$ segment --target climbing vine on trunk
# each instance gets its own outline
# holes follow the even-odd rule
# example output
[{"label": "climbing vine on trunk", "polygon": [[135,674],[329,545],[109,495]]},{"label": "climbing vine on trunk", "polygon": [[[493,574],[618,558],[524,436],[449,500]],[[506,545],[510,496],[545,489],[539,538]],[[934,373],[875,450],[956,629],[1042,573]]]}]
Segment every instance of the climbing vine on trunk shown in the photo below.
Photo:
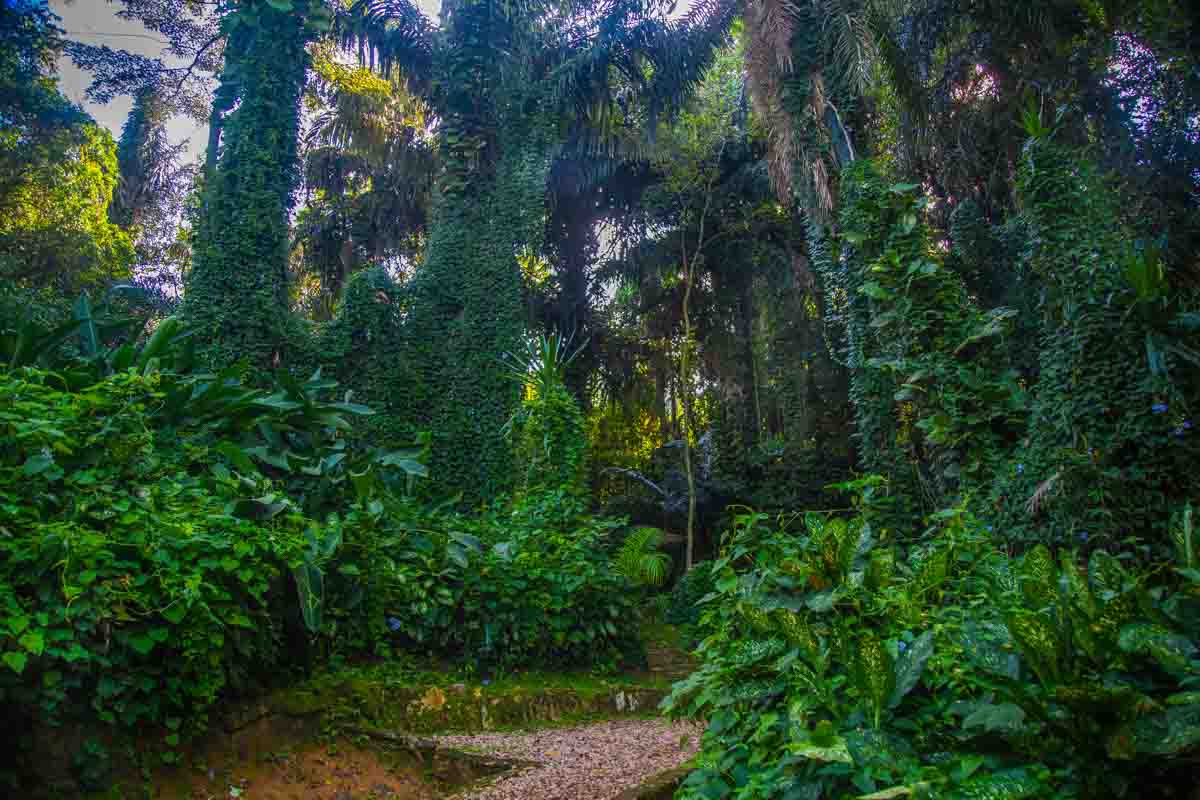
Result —
[{"label": "climbing vine on trunk", "polygon": [[289,215],[298,181],[299,103],[309,61],[306,46],[327,22],[327,17],[309,8],[319,6],[317,0],[283,3],[252,0],[229,12],[222,22],[228,37],[224,67],[214,106],[215,110],[231,110],[227,117],[216,119],[218,133],[210,143],[210,164],[197,231],[193,265],[188,284],[185,315],[200,339],[203,359],[216,368],[243,360],[255,367],[268,367],[286,356],[289,325],[288,270]]}]

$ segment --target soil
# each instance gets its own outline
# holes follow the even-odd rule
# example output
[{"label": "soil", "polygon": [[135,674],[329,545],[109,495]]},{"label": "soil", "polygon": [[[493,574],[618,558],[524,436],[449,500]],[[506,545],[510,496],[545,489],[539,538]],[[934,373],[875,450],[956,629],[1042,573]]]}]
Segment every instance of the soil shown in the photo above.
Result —
[{"label": "soil", "polygon": [[[629,792],[665,771],[677,769],[695,755],[702,726],[643,717],[616,719],[591,724],[567,723],[584,702],[568,689],[509,687],[481,687],[471,691],[461,684],[445,688],[431,687],[409,699],[370,692],[334,692],[341,701],[361,712],[373,703],[393,712],[404,711],[403,726],[376,723],[396,722],[386,714],[363,714],[364,726],[340,727],[344,735],[331,741],[323,721],[337,716],[314,701],[314,708],[261,703],[229,716],[224,732],[184,755],[179,768],[159,770],[147,785],[135,780],[122,784],[136,796],[164,800],[429,800],[451,796],[484,800],[607,800]],[[409,706],[441,712],[442,731],[456,727],[446,711],[455,702],[469,710],[469,721],[539,724],[558,723],[549,729],[485,733],[472,724],[473,734],[424,737],[407,733],[412,722],[425,719]],[[596,712],[643,714],[655,706],[634,689],[615,691],[605,686],[595,693]]]},{"label": "soil", "polygon": [[389,764],[385,755],[344,742],[331,745],[311,744],[294,751],[271,754],[262,759],[225,764],[185,775],[171,785],[160,787],[157,797],[185,800],[370,800],[429,800],[441,796],[425,778],[423,770],[417,767]]}]

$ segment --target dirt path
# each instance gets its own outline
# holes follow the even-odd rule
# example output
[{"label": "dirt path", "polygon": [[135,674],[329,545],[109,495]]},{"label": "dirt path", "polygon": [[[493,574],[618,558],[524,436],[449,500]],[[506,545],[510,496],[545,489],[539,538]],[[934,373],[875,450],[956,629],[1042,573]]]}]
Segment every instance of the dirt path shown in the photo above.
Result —
[{"label": "dirt path", "polygon": [[335,745],[315,743],[264,758],[239,760],[203,770],[174,771],[169,779],[158,782],[150,796],[166,799],[211,800],[412,800],[435,800],[439,795],[418,768],[387,763],[374,751],[366,750],[346,742],[340,742]]},{"label": "dirt path", "polygon": [[441,736],[438,740],[447,747],[479,750],[493,755],[539,762],[542,766],[524,770],[514,775],[503,776],[489,786],[465,792],[457,797],[472,800],[607,800],[661,772],[677,767],[692,757],[697,750],[702,727],[692,723],[634,719],[610,721],[596,724],[526,733]]}]

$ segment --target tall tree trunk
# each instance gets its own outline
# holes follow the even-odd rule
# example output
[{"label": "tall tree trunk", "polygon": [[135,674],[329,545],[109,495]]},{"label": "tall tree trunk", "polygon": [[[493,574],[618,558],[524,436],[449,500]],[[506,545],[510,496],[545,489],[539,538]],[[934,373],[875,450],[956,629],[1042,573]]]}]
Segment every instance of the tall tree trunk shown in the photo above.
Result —
[{"label": "tall tree trunk", "polygon": [[696,485],[691,443],[691,410],[692,402],[690,386],[690,353],[692,346],[691,336],[690,301],[692,286],[692,274],[689,260],[684,252],[685,287],[682,312],[684,335],[684,342],[680,366],[680,379],[683,410],[683,425],[684,461],[688,492],[688,507],[686,537],[686,554],[685,569],[690,571],[694,563],[696,500]]},{"label": "tall tree trunk", "polygon": [[[690,301],[696,273],[702,262],[707,215],[710,210],[716,175],[707,184],[705,195],[705,203],[699,218],[695,250],[689,255],[685,237],[681,249],[684,277],[684,293],[682,303],[682,317],[684,333],[684,343],[680,361],[680,388],[682,401],[684,460],[688,491],[688,505],[685,571],[690,571],[694,563],[697,492],[691,442],[693,431],[691,369],[692,333],[690,311]],[[724,149],[723,144],[717,158],[718,165]]]},{"label": "tall tree trunk", "polygon": [[222,367],[243,359],[257,369],[270,368],[279,358],[287,338],[289,217],[297,182],[299,103],[308,66],[306,16],[300,11],[280,12],[263,3],[255,8],[255,22],[236,24],[225,52],[225,74],[235,76],[217,94],[213,110],[233,105],[232,86],[241,105],[222,122],[223,143],[205,190],[205,207],[197,232],[197,244],[183,312],[201,341],[201,358],[212,367]]},{"label": "tall tree trunk", "polygon": [[443,194],[435,211],[425,261],[413,282],[411,311],[405,330],[405,357],[415,370],[413,385],[397,387],[406,394],[401,405],[411,409],[408,424],[412,431],[428,431],[432,437],[431,471],[440,493],[461,494],[465,502],[481,501],[511,488],[511,450],[503,431],[519,400],[518,388],[499,359],[505,353],[519,350],[528,322],[522,300],[522,279],[516,255],[535,243],[543,223],[545,178],[549,160],[540,146],[519,147],[515,142],[497,166],[497,175],[474,183],[470,191]]}]

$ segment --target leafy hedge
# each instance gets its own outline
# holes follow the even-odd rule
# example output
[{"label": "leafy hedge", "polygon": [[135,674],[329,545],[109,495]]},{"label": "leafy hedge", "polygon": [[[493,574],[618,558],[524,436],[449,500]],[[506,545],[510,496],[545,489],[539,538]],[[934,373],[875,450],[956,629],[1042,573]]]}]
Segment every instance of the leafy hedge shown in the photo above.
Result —
[{"label": "leafy hedge", "polygon": [[178,745],[181,734],[202,728],[215,701],[232,690],[245,688],[279,662],[286,605],[293,603],[286,571],[301,559],[306,520],[294,511],[255,521],[236,515],[239,485],[215,480],[207,468],[211,452],[185,440],[166,448],[148,423],[148,407],[162,403],[161,376],[126,371],[76,393],[61,391],[56,374],[30,370],[6,374],[0,382],[0,623],[0,691],[11,731],[35,719],[44,724],[90,718],[132,731],[148,724],[164,727],[168,746]]},{"label": "leafy hedge", "polygon": [[1140,566],[1097,549],[1085,552],[1037,547],[1017,558],[995,549],[988,531],[960,508],[941,512],[924,540],[904,550],[859,518],[844,520],[809,514],[798,531],[756,515],[740,516],[713,568],[718,577],[715,595],[704,603],[703,623],[711,633],[700,645],[703,667],[676,687],[667,704],[673,713],[708,719],[698,766],[679,793],[680,798],[810,798],[856,796],[870,800],[900,797],[978,798],[1165,797],[1192,783],[1195,760],[1200,754],[1200,541],[1189,508],[1180,512],[1173,525],[1174,559]]},{"label": "leafy hedge", "polygon": [[607,538],[622,523],[589,517],[571,487],[528,495],[509,509],[501,505],[478,516],[436,515],[415,521],[407,549],[396,563],[396,584],[390,596],[391,623],[402,642],[489,667],[513,668],[525,665],[554,666],[612,666],[637,656],[636,615],[637,596],[609,564]]},{"label": "leafy hedge", "polygon": [[607,562],[606,536],[614,524],[588,518],[573,491],[548,491],[471,516],[421,507],[411,496],[412,479],[424,472],[418,451],[381,452],[348,445],[349,417],[370,414],[368,408],[327,399],[338,387],[317,375],[302,383],[281,372],[269,390],[246,386],[233,369],[217,375],[191,372],[169,319],[144,344],[104,350],[86,302],[80,301],[73,324],[92,344],[60,363],[55,348],[29,345],[60,340],[30,328],[0,340],[7,363],[44,361],[55,370],[18,366],[0,374],[0,687],[4,721],[26,743],[47,737],[46,725],[64,724],[164,740],[168,761],[185,738],[204,730],[217,702],[277,679],[284,665],[312,664],[313,657],[384,656],[405,645],[491,667],[612,665],[635,648],[631,594]]}]

